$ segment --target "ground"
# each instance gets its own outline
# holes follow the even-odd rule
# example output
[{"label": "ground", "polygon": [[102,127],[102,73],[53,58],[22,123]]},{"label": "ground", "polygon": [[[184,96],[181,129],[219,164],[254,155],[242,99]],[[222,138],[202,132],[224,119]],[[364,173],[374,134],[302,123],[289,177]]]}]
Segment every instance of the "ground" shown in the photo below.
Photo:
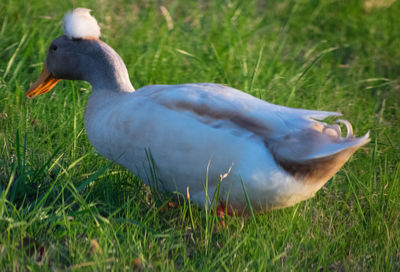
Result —
[{"label": "ground", "polygon": [[102,27],[102,39],[114,48],[126,63],[135,89],[150,84],[172,84],[192,82],[213,82],[226,84],[273,103],[294,107],[342,112],[353,125],[358,136],[371,132],[371,143],[356,152],[350,160],[313,198],[292,207],[246,218],[226,216],[226,228],[221,228],[215,215],[201,210],[184,200],[174,207],[169,207],[170,197],[152,192],[128,171],[99,156],[89,143],[84,130],[83,112],[91,88],[87,83],[62,81],[50,93],[31,100],[25,98],[24,93],[40,73],[50,41],[62,34],[61,23],[63,15],[77,5],[78,1],[23,1],[1,0],[0,8],[0,266],[7,270],[128,270],[199,271],[329,270],[400,270],[400,136],[400,49],[400,5],[399,1],[317,1],[313,0],[283,1],[229,0],[207,1],[145,1],[80,1],[78,6],[90,8]]}]

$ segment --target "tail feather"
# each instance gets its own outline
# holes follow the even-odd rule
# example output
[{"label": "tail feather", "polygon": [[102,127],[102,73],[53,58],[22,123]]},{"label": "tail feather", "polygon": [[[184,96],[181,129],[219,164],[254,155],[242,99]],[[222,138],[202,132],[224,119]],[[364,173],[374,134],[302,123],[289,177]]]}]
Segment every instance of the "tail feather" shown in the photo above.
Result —
[{"label": "tail feather", "polygon": [[370,141],[369,132],[362,137],[356,138],[353,134],[352,125],[347,121],[338,119],[337,123],[341,123],[345,125],[347,130],[347,135],[342,138],[340,128],[337,124],[329,125],[316,121],[313,127],[304,129],[287,135],[278,139],[271,139],[265,140],[265,144],[272,153],[278,164],[285,170],[296,178],[308,183],[325,182],[337,172],[356,150]]}]

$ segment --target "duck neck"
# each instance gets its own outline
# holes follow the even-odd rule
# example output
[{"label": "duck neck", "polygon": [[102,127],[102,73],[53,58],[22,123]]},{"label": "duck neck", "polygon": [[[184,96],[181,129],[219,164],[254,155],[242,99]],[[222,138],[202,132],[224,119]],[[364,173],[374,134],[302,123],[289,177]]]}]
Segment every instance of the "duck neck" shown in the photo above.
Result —
[{"label": "duck neck", "polygon": [[106,43],[99,41],[100,50],[95,53],[99,54],[88,65],[94,65],[93,69],[87,69],[87,71],[94,71],[88,75],[87,75],[86,79],[92,86],[93,91],[96,92],[96,90],[107,90],[117,92],[134,92],[135,90],[130,81],[127,69],[124,63],[118,54],[109,46]]}]

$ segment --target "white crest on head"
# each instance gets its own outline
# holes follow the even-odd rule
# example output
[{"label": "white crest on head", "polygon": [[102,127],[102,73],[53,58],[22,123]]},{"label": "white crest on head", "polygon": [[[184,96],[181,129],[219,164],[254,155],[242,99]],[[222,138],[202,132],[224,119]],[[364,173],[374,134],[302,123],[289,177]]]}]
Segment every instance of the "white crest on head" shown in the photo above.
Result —
[{"label": "white crest on head", "polygon": [[95,18],[90,15],[91,10],[84,8],[77,8],[71,11],[70,11],[64,16],[63,23],[63,27],[64,33],[67,37],[71,39],[73,38],[77,39],[92,38],[98,39],[100,36],[100,28]]}]

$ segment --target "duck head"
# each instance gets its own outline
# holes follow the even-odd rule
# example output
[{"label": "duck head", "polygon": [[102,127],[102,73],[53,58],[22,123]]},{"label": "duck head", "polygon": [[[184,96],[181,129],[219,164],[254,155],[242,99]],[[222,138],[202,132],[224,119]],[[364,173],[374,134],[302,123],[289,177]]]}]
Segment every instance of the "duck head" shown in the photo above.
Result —
[{"label": "duck head", "polygon": [[89,14],[90,10],[79,8],[66,14],[64,18],[63,26],[65,35],[59,37],[54,40],[49,47],[44,67],[37,81],[33,83],[25,95],[31,98],[49,91],[62,79],[73,80],[83,80],[87,81],[92,85],[93,89],[103,89],[129,91],[133,90],[126,67],[119,55],[109,46],[99,39],[100,34],[100,30],[94,17]]}]

